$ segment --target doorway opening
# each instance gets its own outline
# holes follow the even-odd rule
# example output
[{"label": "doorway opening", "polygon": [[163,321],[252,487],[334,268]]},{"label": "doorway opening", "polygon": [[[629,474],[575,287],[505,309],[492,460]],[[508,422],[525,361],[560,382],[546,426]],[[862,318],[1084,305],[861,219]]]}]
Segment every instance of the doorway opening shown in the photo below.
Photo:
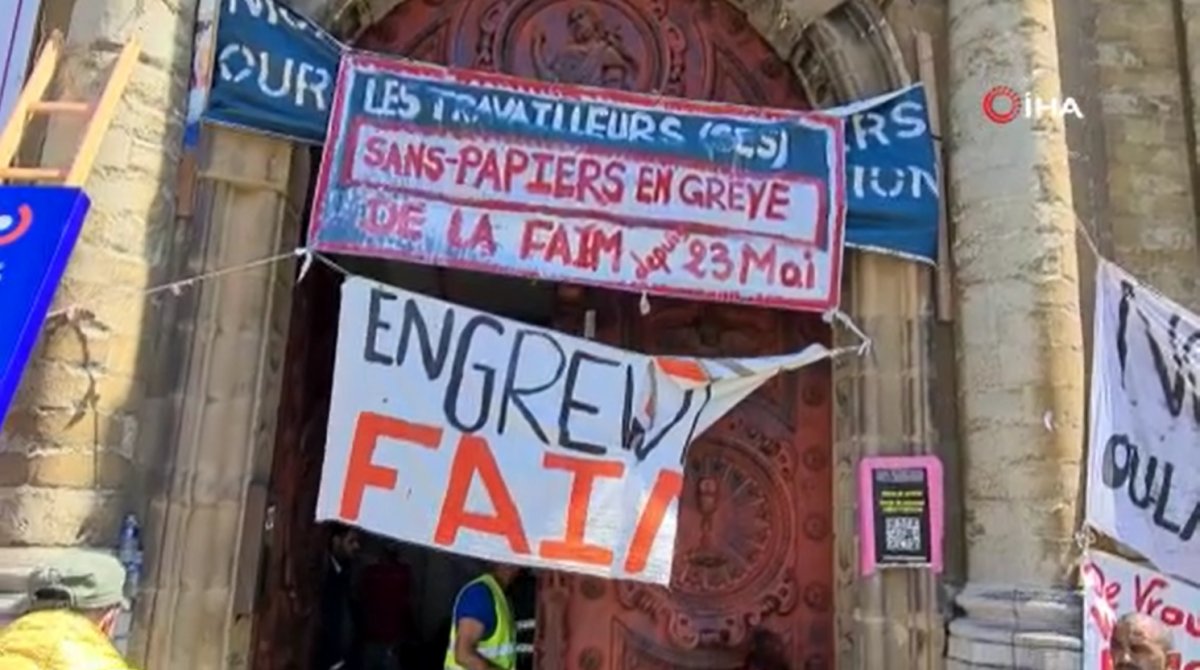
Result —
[{"label": "doorway opening", "polygon": [[[323,460],[337,330],[341,274],[316,263],[295,292],[271,480],[268,512],[272,527],[264,542],[254,626],[254,669],[259,670],[312,670],[324,615],[320,592],[328,571],[332,528],[313,520]],[[484,572],[482,561],[360,532],[359,558],[354,562],[352,583],[355,649],[364,650],[383,636],[397,638],[396,647],[404,656],[403,670],[442,670],[454,598],[464,584]],[[535,325],[548,326],[553,322],[556,293],[552,285],[540,282],[365,258],[337,257],[337,263],[351,273],[412,291]],[[518,668],[532,670],[536,607],[536,577],[525,571],[508,590],[518,628]]]},{"label": "doorway opening", "polygon": [[[448,643],[454,600],[461,587],[485,571],[488,563],[467,557],[367,534],[363,547],[374,550],[365,553],[364,569],[378,561],[379,556],[392,552],[409,574],[408,611],[411,627],[406,633],[403,648],[410,652],[403,665],[404,670],[442,670]],[[354,274],[372,278],[387,284],[537,326],[550,327],[554,321],[555,289],[550,284],[461,270],[448,270],[393,261],[343,257],[338,259],[339,264]],[[525,629],[526,645],[519,650],[518,665],[526,670],[532,670],[532,635],[536,619],[536,579],[527,571],[523,571],[508,591],[518,629]],[[370,582],[360,585],[357,595],[361,613],[360,630],[369,630],[368,619],[388,612],[387,599],[367,592]],[[368,602],[376,603],[374,608],[361,606]]]},{"label": "doorway opening", "polygon": [[[536,582],[536,666],[546,670],[735,670],[744,666],[755,639],[769,639],[792,670],[833,668],[834,632],[832,366],[820,363],[773,379],[703,434],[688,449],[671,587],[667,588],[543,571]],[[363,36],[357,47],[453,66],[705,100],[798,109],[811,107],[789,64],[772,52],[741,12],[722,0],[407,0]],[[590,322],[599,341],[644,353],[734,357],[775,355],[816,342],[829,344],[830,330],[818,315],[682,300],[652,299],[650,313],[642,314],[637,295],[377,261],[346,259],[351,270],[388,283],[500,315],[577,334]],[[310,667],[297,651],[265,648],[316,627],[314,597],[326,539],[311,523],[319,482],[336,329],[339,276],[315,266],[297,292],[271,488],[278,526],[270,541],[256,628],[256,670]],[[429,598],[444,604],[454,587],[444,583]],[[422,663],[442,661],[433,642]],[[427,553],[424,561],[440,565],[441,554]]]}]

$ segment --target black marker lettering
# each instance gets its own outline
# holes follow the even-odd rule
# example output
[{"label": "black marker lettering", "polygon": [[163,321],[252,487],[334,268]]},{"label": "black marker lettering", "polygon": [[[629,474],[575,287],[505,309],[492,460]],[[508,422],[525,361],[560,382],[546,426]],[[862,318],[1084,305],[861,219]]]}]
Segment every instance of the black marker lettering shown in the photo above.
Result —
[{"label": "black marker lettering", "polygon": [[428,326],[415,299],[409,299],[405,305],[396,359],[398,365],[403,365],[407,358],[410,340],[413,332],[415,330],[420,348],[423,365],[428,379],[433,380],[439,378],[443,371],[453,331],[455,316],[453,307],[445,309],[437,350],[434,352]]},{"label": "black marker lettering", "polygon": [[[1114,434],[1106,442],[1102,459],[1101,480],[1111,490],[1125,489],[1130,501],[1139,508],[1148,511],[1152,503],[1156,506],[1150,519],[1154,526],[1187,542],[1194,536],[1200,524],[1200,499],[1194,505],[1191,515],[1181,528],[1178,523],[1167,517],[1170,497],[1174,491],[1176,469],[1173,464],[1154,456],[1147,456],[1145,463],[1145,473],[1139,473],[1139,467],[1142,463],[1142,456],[1137,445],[1133,444],[1125,434]],[[1193,487],[1185,484],[1182,490],[1191,495]],[[1160,462],[1162,466],[1161,483],[1158,476]],[[1142,493],[1136,490],[1139,486],[1143,488]]]},{"label": "black marker lettering", "polygon": [[380,318],[384,300],[391,301],[397,300],[397,296],[374,288],[370,292],[368,319],[363,355],[365,362],[393,365],[395,361],[378,351],[377,337],[379,332],[390,330],[391,325]]},{"label": "black marker lettering", "polygon": [[[633,400],[634,387],[632,366],[626,364],[625,373],[623,413],[621,426],[622,448],[627,451],[633,449],[634,432],[633,407]],[[638,430],[636,437],[644,437],[644,432]]]},{"label": "black marker lettering", "polygon": [[620,367],[620,362],[600,358],[583,351],[575,351],[568,366],[559,418],[559,446],[594,455],[603,455],[607,452],[605,446],[574,440],[571,436],[569,417],[573,411],[593,415],[599,415],[599,407],[578,400],[575,394],[581,365],[586,362],[613,367]]},{"label": "black marker lettering", "polygon": [[680,407],[676,414],[666,426],[655,436],[647,440],[635,450],[635,454],[640,462],[644,460],[675,426],[679,424],[686,415],[692,404],[695,391],[694,390],[685,391]]},{"label": "black marker lettering", "polygon": [[496,373],[495,369],[480,363],[474,363],[471,367],[482,374],[479,414],[473,422],[467,423],[461,420],[457,413],[467,356],[474,339],[475,330],[486,327],[501,336],[505,333],[502,321],[488,315],[480,314],[467,321],[459,336],[444,400],[444,412],[450,425],[462,433],[473,433],[485,425],[488,418]]},{"label": "black marker lettering", "polygon": [[[525,404],[521,397],[533,395],[543,392],[552,387],[562,376],[566,363],[566,356],[558,342],[552,337],[539,331],[522,329],[515,334],[513,346],[509,358],[504,387],[502,391],[497,428],[498,434],[504,435],[507,424],[509,403],[513,404],[542,443],[549,447],[550,440],[532,412]],[[558,362],[554,373],[549,380],[540,385],[522,388],[517,387],[516,375],[525,339],[537,337],[552,345],[558,356]]]}]

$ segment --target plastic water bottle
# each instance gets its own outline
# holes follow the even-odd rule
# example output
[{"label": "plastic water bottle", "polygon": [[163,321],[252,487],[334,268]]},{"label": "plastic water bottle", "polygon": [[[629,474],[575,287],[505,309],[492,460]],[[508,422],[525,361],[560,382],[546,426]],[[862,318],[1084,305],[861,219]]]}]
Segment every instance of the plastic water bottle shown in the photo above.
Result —
[{"label": "plastic water bottle", "polygon": [[127,577],[125,587],[126,597],[132,599],[136,593],[140,582],[142,567],[142,553],[140,543],[140,525],[135,515],[129,514],[124,519],[121,526],[118,548],[118,558],[125,568]]},{"label": "plastic water bottle", "polygon": [[119,559],[122,563],[126,563],[132,560],[134,554],[139,548],[140,524],[134,514],[129,514],[125,516],[121,525],[118,546],[118,555]]}]

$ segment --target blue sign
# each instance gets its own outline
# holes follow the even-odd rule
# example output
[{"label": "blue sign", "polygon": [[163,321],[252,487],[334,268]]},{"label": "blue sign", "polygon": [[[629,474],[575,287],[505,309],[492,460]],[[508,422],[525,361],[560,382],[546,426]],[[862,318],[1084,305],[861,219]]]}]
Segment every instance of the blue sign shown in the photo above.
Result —
[{"label": "blue sign", "polygon": [[923,86],[917,85],[834,111],[846,116],[847,178],[847,246],[899,256],[927,263],[936,263],[940,200],[934,144],[931,134]]},{"label": "blue sign", "polygon": [[342,45],[309,20],[276,0],[220,0],[214,68],[204,119],[215,122],[311,143],[323,143]]},{"label": "blue sign", "polygon": [[16,187],[0,186],[0,303],[3,307],[0,311],[0,423],[8,410],[27,360],[30,356],[55,291],[63,273],[90,205],[88,197],[78,188],[54,187]]}]

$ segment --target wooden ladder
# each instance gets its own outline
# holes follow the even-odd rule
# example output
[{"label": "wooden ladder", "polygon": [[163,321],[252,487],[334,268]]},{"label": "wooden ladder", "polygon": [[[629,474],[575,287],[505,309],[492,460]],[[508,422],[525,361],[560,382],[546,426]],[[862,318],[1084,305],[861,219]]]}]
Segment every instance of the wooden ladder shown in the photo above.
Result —
[{"label": "wooden ladder", "polygon": [[[97,152],[131,76],[141,50],[140,43],[135,37],[125,44],[98,98],[93,102],[45,100],[44,96],[55,74],[63,48],[64,39],[60,31],[55,31],[44,45],[34,68],[12,110],[11,116],[0,132],[0,183],[15,181],[34,184],[82,187],[90,171]],[[51,115],[73,115],[86,117],[80,145],[70,165],[64,168],[12,166],[22,142],[29,122],[34,114]]]}]

